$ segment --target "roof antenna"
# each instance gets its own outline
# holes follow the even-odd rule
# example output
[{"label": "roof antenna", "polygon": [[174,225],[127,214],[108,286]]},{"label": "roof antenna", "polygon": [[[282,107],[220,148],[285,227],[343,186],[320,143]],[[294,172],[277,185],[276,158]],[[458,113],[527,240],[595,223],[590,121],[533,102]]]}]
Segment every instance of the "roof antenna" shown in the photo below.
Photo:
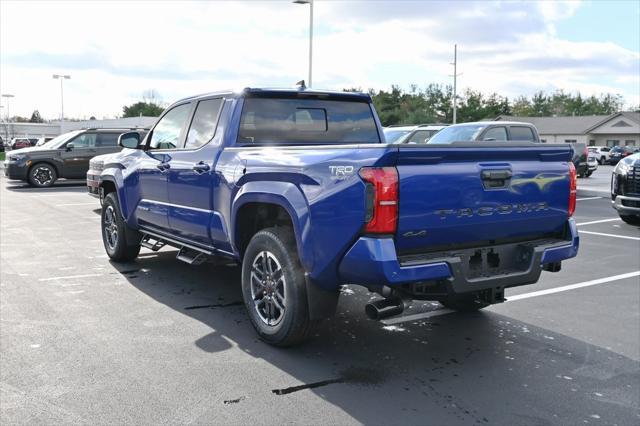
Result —
[{"label": "roof antenna", "polygon": [[296,83],[296,86],[299,86],[299,90],[305,90],[307,88],[304,80],[301,80]]}]

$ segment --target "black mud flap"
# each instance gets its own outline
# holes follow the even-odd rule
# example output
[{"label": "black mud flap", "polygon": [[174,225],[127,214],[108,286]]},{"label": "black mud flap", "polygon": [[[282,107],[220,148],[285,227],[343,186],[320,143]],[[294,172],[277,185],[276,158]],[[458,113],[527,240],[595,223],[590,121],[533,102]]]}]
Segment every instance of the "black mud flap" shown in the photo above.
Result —
[{"label": "black mud flap", "polygon": [[312,283],[307,274],[305,274],[305,280],[309,311],[310,320],[319,320],[329,318],[335,315],[336,310],[340,293],[338,289],[334,290],[325,290]]}]

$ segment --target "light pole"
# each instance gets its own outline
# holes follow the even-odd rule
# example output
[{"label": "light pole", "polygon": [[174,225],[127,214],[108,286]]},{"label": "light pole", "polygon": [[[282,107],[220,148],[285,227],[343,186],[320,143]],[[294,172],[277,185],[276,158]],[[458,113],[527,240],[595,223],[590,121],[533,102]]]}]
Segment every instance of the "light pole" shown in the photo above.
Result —
[{"label": "light pole", "polygon": [[453,124],[457,124],[457,77],[463,74],[462,73],[458,74],[457,71],[457,43],[454,46],[454,60],[451,64],[454,68],[454,74],[452,75],[453,79]]},{"label": "light pole", "polygon": [[309,54],[308,87],[312,87],[312,74],[313,42],[313,4],[314,4],[313,0],[294,0],[293,3],[298,4],[309,4],[310,8],[310,12],[309,35]]},{"label": "light pole", "polygon": [[3,94],[0,96],[7,99],[7,122],[9,122],[10,118],[10,99],[14,97],[16,97],[12,94]]},{"label": "light pole", "polygon": [[64,79],[71,79],[70,75],[62,75],[54,74],[52,79],[58,79],[60,80],[61,98],[61,122],[64,122],[64,110],[63,91],[63,83]]}]

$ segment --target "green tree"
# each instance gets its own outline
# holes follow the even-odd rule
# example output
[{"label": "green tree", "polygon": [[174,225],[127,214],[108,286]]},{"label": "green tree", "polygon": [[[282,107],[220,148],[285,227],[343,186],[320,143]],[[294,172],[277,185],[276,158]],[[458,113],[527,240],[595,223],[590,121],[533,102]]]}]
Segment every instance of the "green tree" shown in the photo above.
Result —
[{"label": "green tree", "polygon": [[29,122],[34,123],[43,123],[44,121],[41,116],[38,110],[34,110],[29,121]]},{"label": "green tree", "polygon": [[164,108],[157,104],[140,101],[128,106],[123,106],[123,117],[136,117],[140,116],[157,117],[163,112]]}]

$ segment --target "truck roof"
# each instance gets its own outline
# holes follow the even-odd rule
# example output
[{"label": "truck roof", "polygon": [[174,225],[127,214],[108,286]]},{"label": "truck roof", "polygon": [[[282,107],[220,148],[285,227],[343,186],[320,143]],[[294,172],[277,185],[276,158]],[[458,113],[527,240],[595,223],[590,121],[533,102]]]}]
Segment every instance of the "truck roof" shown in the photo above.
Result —
[{"label": "truck roof", "polygon": [[349,92],[326,90],[322,90],[307,88],[266,88],[246,87],[239,90],[224,90],[205,93],[181,99],[175,102],[175,103],[193,100],[215,96],[221,96],[234,98],[271,96],[276,97],[288,97],[297,95],[314,97],[340,99],[371,102],[371,98],[368,93],[356,92]]},{"label": "truck roof", "polygon": [[477,122],[472,122],[458,123],[451,126],[473,125],[481,125],[485,126],[494,125],[521,125],[531,127],[536,127],[529,123],[525,122],[509,121],[475,121]]}]

